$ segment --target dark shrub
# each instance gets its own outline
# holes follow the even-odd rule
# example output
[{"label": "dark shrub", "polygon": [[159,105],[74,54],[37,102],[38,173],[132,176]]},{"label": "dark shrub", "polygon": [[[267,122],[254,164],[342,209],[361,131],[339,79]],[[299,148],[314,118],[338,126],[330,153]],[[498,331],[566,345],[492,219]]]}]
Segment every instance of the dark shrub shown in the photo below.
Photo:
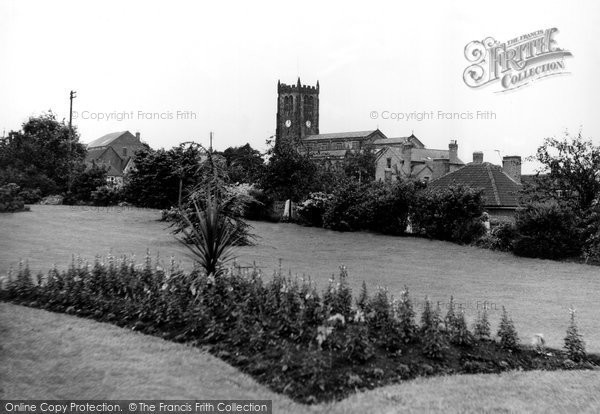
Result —
[{"label": "dark shrub", "polygon": [[93,205],[98,206],[111,206],[116,205],[123,201],[124,197],[122,188],[114,186],[105,185],[97,188],[97,189],[91,192],[91,201]]},{"label": "dark shrub", "polygon": [[431,238],[452,241],[460,243],[470,243],[477,239],[486,231],[482,221],[483,207],[482,191],[473,189],[469,187],[460,185],[454,185],[444,188],[429,188],[418,192],[411,212],[413,231]]},{"label": "dark shrub", "polygon": [[582,246],[581,233],[578,228],[579,220],[572,208],[565,204],[561,204],[555,201],[548,201],[544,202],[533,202],[518,210],[516,216],[516,225],[517,237],[514,243],[514,253],[521,256],[554,259],[576,256],[580,254]]},{"label": "dark shrub", "polygon": [[22,198],[25,204],[33,204],[37,203],[42,200],[41,190],[38,188],[33,189],[29,188],[25,188],[27,189],[22,189],[19,193],[19,197]]},{"label": "dark shrub", "polygon": [[362,206],[363,222],[366,229],[380,233],[398,235],[403,234],[407,226],[410,205],[414,197],[415,192],[414,183],[407,181],[396,181],[392,183],[385,183],[381,181],[373,182],[366,190],[367,194]]},{"label": "dark shrub", "polygon": [[0,212],[16,212],[21,211],[28,210],[24,203],[23,199],[19,195],[20,189],[18,185],[13,183],[9,183],[0,187]]},{"label": "dark shrub", "polygon": [[323,225],[323,216],[332,201],[333,197],[332,195],[320,192],[310,194],[308,199],[299,204],[297,208],[298,220],[300,224],[309,226],[322,227]]},{"label": "dark shrub", "polygon": [[366,199],[366,184],[361,184],[355,181],[351,181],[344,184],[337,190],[334,193],[328,208],[323,215],[323,227],[339,231],[355,231],[363,228],[363,224],[362,220],[364,216],[363,205]]}]

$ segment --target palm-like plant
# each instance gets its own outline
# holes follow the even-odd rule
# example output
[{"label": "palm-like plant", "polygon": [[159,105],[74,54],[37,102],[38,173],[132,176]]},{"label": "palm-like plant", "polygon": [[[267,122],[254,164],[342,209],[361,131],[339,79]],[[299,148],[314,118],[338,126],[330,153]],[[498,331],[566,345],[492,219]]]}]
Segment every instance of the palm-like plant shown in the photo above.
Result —
[{"label": "palm-like plant", "polygon": [[194,200],[194,210],[190,215],[183,211],[181,215],[187,226],[183,231],[190,243],[186,243],[184,239],[179,239],[191,252],[190,256],[204,269],[207,275],[219,276],[223,271],[223,264],[234,258],[233,249],[237,243],[239,235],[236,231],[236,225],[225,213],[218,198],[208,193],[201,209]]}]

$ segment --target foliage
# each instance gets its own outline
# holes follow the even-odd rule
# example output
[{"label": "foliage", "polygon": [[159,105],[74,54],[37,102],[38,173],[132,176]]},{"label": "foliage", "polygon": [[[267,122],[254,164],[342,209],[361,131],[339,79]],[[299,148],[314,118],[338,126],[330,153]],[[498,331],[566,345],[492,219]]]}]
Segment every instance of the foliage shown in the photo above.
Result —
[{"label": "foliage", "polygon": [[248,143],[243,146],[237,147],[228,147],[223,153],[226,163],[229,179],[234,183],[242,183],[253,184],[259,181],[264,171],[265,166],[262,155],[259,151],[254,149]]},{"label": "foliage", "polygon": [[333,197],[332,195],[321,192],[317,192],[315,193],[310,193],[308,198],[297,206],[298,221],[302,224],[310,226],[321,227],[323,226],[323,216],[325,212],[329,207]]},{"label": "foliage", "polygon": [[576,324],[575,317],[575,310],[571,308],[570,310],[570,323],[564,341],[564,348],[566,351],[569,358],[573,361],[577,362],[585,360],[586,358],[585,344],[579,331]]},{"label": "foliage", "polygon": [[567,204],[551,200],[544,202],[531,202],[516,212],[516,225],[517,237],[514,243],[514,253],[521,256],[557,259],[574,256],[580,254],[582,243],[579,227],[579,219],[573,209]]},{"label": "foliage", "polygon": [[362,220],[365,214],[363,204],[367,201],[366,190],[368,184],[362,184],[355,181],[349,181],[335,191],[330,200],[329,205],[323,216],[323,227],[339,231],[355,231],[364,228],[364,224]]},{"label": "foliage", "polygon": [[31,190],[40,189],[43,196],[53,193],[66,191],[72,171],[82,167],[85,154],[85,146],[79,142],[79,135],[75,127],[71,136],[68,125],[63,122],[57,121],[55,114],[50,111],[39,116],[33,116],[23,123],[21,130],[10,132],[8,138],[0,140],[0,185],[12,182],[18,184],[21,188]]},{"label": "foliage", "polygon": [[447,348],[446,340],[445,339],[440,328],[441,323],[439,305],[434,311],[428,298],[425,298],[425,303],[423,312],[421,318],[421,332],[423,344],[423,353],[427,356],[434,359],[440,359],[444,357],[444,352]]},{"label": "foliage", "polygon": [[90,200],[93,205],[98,206],[112,206],[117,205],[124,202],[124,190],[120,187],[108,185],[104,185],[99,187],[95,190],[91,192]]},{"label": "foliage", "polygon": [[[71,192],[67,193],[64,200],[64,204],[75,204],[79,202],[88,203],[97,199],[98,198],[93,198],[92,194],[101,187],[106,186],[107,168],[100,166],[94,165],[89,168],[82,167],[77,171],[75,172],[71,189]],[[108,204],[95,204],[96,205],[110,205]]]},{"label": "foliage", "polygon": [[458,185],[453,185],[445,188],[428,188],[417,193],[410,213],[414,231],[427,237],[461,243],[470,243],[478,238],[486,231],[481,219],[483,212],[483,206],[482,191],[472,189],[466,186]]},{"label": "foliage", "polygon": [[479,246],[494,250],[505,251],[512,251],[514,242],[517,237],[517,233],[515,224],[511,222],[502,222],[492,227],[489,233],[481,237],[476,243]]},{"label": "foliage", "polygon": [[30,209],[25,206],[23,199],[19,196],[20,190],[19,186],[14,183],[10,183],[5,185],[0,186],[0,213],[11,212],[26,211]]},{"label": "foliage", "polygon": [[135,168],[129,173],[125,183],[124,190],[128,201],[140,207],[158,208],[163,209],[178,205],[181,187],[184,196],[202,178],[202,172],[199,167],[200,162],[206,157],[206,152],[200,145],[183,143],[168,150],[161,149],[155,150],[148,147],[138,150],[134,158]]},{"label": "foliage", "polygon": [[502,348],[509,350],[514,350],[518,349],[519,340],[518,335],[513,322],[509,317],[507,313],[505,308],[503,306],[501,319],[497,334],[500,339],[500,344]]},{"label": "foliage", "polygon": [[373,181],[375,179],[376,167],[376,154],[374,148],[371,146],[366,146],[360,150],[362,151],[347,151],[347,152],[342,164],[342,169],[345,175],[350,178],[363,182]]},{"label": "foliage", "polygon": [[536,155],[532,158],[543,166],[539,173],[545,176],[538,178],[534,189],[524,195],[536,198],[530,201],[544,201],[543,198],[550,199],[559,198],[567,202],[571,202],[577,210],[584,211],[590,208],[600,196],[600,147],[594,145],[590,139],[584,139],[581,130],[576,137],[566,132],[563,138],[546,138],[543,143],[537,150]]},{"label": "foliage", "polygon": [[259,185],[269,196],[277,200],[291,200],[297,202],[306,197],[311,191],[315,191],[318,168],[317,164],[311,159],[309,154],[300,152],[290,144],[285,142],[282,142],[267,152],[270,157],[263,174],[260,180]]},{"label": "foliage", "polygon": [[[175,341],[201,346],[275,390],[305,403],[339,399],[358,389],[366,389],[422,375],[445,374],[452,372],[498,372],[503,370],[501,362],[508,361],[510,366],[528,369],[555,369],[564,366],[564,357],[560,354],[550,357],[524,349],[517,355],[510,354],[493,341],[454,346],[440,326],[439,309],[433,312],[427,300],[422,326],[416,331],[408,291],[402,294],[400,302],[396,302],[381,288],[372,299],[364,290],[364,300],[371,305],[364,308],[353,307],[351,294],[346,284],[347,274],[342,266],[338,280],[333,279],[327,291],[320,295],[310,280],[283,277],[280,271],[266,280],[256,268],[245,271],[234,267],[223,269],[218,278],[197,268],[188,274],[181,271],[172,259],[168,265],[153,263],[148,254],[143,265],[136,265],[131,259],[110,257],[90,265],[74,259],[67,271],[52,270],[45,276],[32,277],[27,266],[20,265],[16,275],[10,272],[8,281],[0,286],[0,299],[99,320]],[[410,340],[405,340],[402,320],[415,331]]]},{"label": "foliage", "polygon": [[490,323],[488,318],[487,309],[484,308],[483,311],[478,311],[477,318],[474,324],[473,331],[474,336],[478,339],[490,339],[491,335]]},{"label": "foliage", "polygon": [[187,223],[187,227],[183,230],[188,240],[181,240],[184,245],[189,248],[192,253],[192,258],[196,260],[208,276],[220,276],[224,270],[224,265],[227,261],[232,259],[232,248],[236,244],[237,240],[236,226],[224,212],[221,202],[214,196],[208,195],[202,208],[201,208],[194,202],[195,212],[195,221],[183,212],[182,216],[183,220]]}]

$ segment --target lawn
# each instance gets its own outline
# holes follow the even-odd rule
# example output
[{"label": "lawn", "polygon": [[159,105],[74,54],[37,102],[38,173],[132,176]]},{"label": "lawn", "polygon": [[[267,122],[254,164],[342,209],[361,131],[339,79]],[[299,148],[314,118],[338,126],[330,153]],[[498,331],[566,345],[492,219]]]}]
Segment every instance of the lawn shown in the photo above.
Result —
[{"label": "lawn", "polygon": [[[364,278],[372,289],[379,285],[387,287],[396,296],[407,284],[418,306],[425,295],[444,304],[452,294],[457,303],[463,304],[468,318],[473,318],[485,302],[491,307],[490,316],[494,329],[503,305],[509,311],[523,340],[528,342],[533,334],[543,333],[550,346],[560,347],[567,327],[570,305],[576,308],[580,327],[590,351],[600,352],[600,323],[597,304],[600,293],[600,267],[533,259],[518,258],[513,255],[443,242],[414,238],[399,238],[366,233],[342,233],[294,225],[253,222],[254,231],[258,237],[257,245],[238,249],[238,262],[245,265],[255,263],[269,274],[282,263],[282,267],[294,275],[310,277],[322,287],[326,286],[328,278],[343,264],[348,268],[351,286],[356,292]],[[9,268],[18,266],[19,259],[27,259],[33,271],[46,271],[54,264],[63,269],[70,263],[73,254],[92,261],[95,255],[106,255],[110,250],[115,255],[134,254],[141,262],[147,249],[167,261],[172,254],[187,269],[192,263],[186,256],[186,249],[178,244],[165,223],[159,221],[159,211],[129,208],[104,208],[34,205],[31,212],[0,215],[0,274],[6,274]]]},{"label": "lawn", "polygon": [[310,406],[300,405],[257,384],[253,379],[200,349],[174,343],[95,321],[0,302],[0,399],[131,399],[273,399],[273,413],[327,413],[464,412],[522,412],[535,413],[558,412],[600,412],[600,371],[533,372],[511,372],[498,375],[466,375],[420,379],[356,394],[340,402]]}]

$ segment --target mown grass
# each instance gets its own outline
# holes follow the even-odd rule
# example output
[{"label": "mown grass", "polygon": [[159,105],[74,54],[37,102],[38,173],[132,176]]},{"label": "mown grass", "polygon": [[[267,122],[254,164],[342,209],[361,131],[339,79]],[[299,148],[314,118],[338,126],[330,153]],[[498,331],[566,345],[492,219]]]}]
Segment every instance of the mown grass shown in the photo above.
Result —
[{"label": "mown grass", "polygon": [[147,336],[111,325],[60,314],[0,302],[0,399],[86,399],[225,399],[272,399],[275,413],[348,413],[445,412],[600,412],[600,371],[539,372],[512,372],[499,375],[467,375],[421,379],[357,394],[337,403],[306,406],[297,404],[266,389],[222,361],[199,349]]},{"label": "mown grass", "polygon": [[[465,305],[467,319],[472,319],[484,302],[491,306],[490,317],[493,330],[497,325],[502,305],[507,308],[523,341],[527,343],[534,334],[543,333],[550,346],[561,347],[569,319],[568,308],[573,305],[577,310],[578,324],[590,351],[600,352],[600,321],[597,310],[597,302],[600,289],[600,267],[535,259],[518,258],[510,254],[426,239],[394,237],[365,233],[342,233],[287,224],[253,222],[254,232],[259,236],[257,245],[238,249],[239,263],[248,265],[255,262],[268,274],[278,267],[280,258],[284,268],[296,274],[309,276],[325,287],[328,279],[342,263],[349,269],[349,283],[357,294],[363,278],[372,287],[379,285],[386,286],[396,297],[407,284],[420,312],[419,299],[427,295],[434,301],[447,301],[452,294],[456,303]],[[172,255],[181,260],[184,268],[191,266],[185,250],[169,232],[168,224],[158,221],[161,212],[155,210],[34,205],[30,213],[0,214],[0,275],[17,266],[19,259],[28,259],[32,271],[47,271],[54,263],[64,270],[75,253],[91,261],[96,254],[105,255],[111,249],[114,255],[135,254],[141,263],[147,249],[165,259]]]}]

